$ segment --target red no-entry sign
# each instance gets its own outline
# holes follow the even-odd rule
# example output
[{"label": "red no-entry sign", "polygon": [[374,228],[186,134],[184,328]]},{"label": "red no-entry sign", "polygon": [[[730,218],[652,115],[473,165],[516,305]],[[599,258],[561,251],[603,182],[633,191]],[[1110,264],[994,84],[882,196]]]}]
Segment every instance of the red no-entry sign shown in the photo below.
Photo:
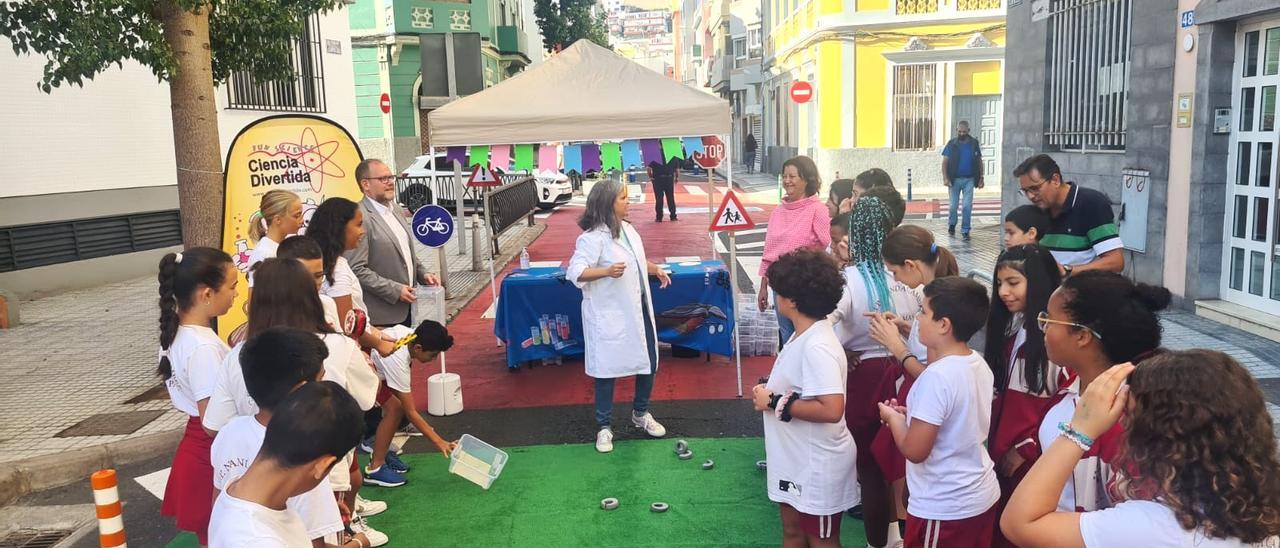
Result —
[{"label": "red no-entry sign", "polygon": [[803,81],[793,83],[790,89],[790,98],[796,103],[801,104],[806,103],[812,99],[813,95],[813,88],[811,84]]},{"label": "red no-entry sign", "polygon": [[388,93],[383,93],[380,97],[380,105],[381,111],[385,114],[391,112],[391,101]]}]

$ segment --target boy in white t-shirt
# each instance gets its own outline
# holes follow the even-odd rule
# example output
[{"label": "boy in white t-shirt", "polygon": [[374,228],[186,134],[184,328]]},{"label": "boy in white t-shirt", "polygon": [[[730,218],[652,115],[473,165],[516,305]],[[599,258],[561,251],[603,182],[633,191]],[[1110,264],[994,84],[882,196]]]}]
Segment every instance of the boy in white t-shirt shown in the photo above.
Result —
[{"label": "boy in white t-shirt", "polygon": [[[281,327],[269,329],[247,341],[241,349],[240,360],[248,392],[260,409],[256,415],[236,417],[224,425],[212,444],[211,457],[214,487],[220,492],[232,481],[242,476],[261,448],[274,409],[296,388],[306,383],[319,381],[323,376],[322,364],[329,351],[325,344],[313,335],[299,329]],[[298,514],[313,544],[324,547],[326,538],[337,541],[340,533],[346,542],[338,544],[355,548],[368,545],[367,538],[360,537],[348,538],[327,476],[314,488],[301,495],[289,498],[286,506]]]},{"label": "boy in white t-shirt", "polygon": [[834,261],[824,253],[805,249],[786,254],[770,265],[766,274],[780,313],[792,321],[796,330],[779,355],[766,382],[753,387],[753,404],[763,417],[767,461],[767,487],[769,499],[779,504],[783,527],[783,546],[839,546],[841,514],[859,503],[855,461],[857,449],[845,422],[845,397],[847,364],[844,350],[826,317],[834,310],[842,295],[843,279]]},{"label": "boy in white t-shirt", "polygon": [[362,413],[355,401],[342,387],[330,382],[307,382],[287,398],[275,411],[267,426],[263,444],[256,457],[239,479],[231,481],[215,502],[209,526],[209,547],[214,548],[272,547],[306,548],[313,545],[306,528],[295,512],[288,508],[288,500],[313,490],[328,476],[330,469],[358,443],[362,427]]},{"label": "boy in white t-shirt", "polygon": [[382,409],[382,416],[375,435],[369,465],[366,469],[366,482],[385,487],[394,487],[406,483],[403,474],[409,470],[390,448],[394,436],[404,418],[432,441],[447,459],[454,447],[438,435],[420,414],[415,405],[411,391],[410,367],[412,363],[429,363],[453,346],[454,341],[444,326],[432,320],[425,320],[414,330],[398,325],[387,327],[383,332],[405,342],[400,348],[385,357],[374,353],[372,357],[382,381],[377,400]]},{"label": "boy in white t-shirt", "polygon": [[[896,399],[880,404],[881,418],[886,423],[900,452],[908,459],[906,475],[909,496],[905,546],[933,546],[986,548],[992,544],[999,490],[993,464],[984,446],[989,430],[994,381],[993,374],[981,355],[968,347],[967,342],[985,324],[989,303],[985,288],[968,278],[947,277],[935,279],[924,288],[925,306],[917,318],[920,339],[934,359],[914,383],[903,408]],[[909,354],[896,357],[901,361],[913,357]]]}]

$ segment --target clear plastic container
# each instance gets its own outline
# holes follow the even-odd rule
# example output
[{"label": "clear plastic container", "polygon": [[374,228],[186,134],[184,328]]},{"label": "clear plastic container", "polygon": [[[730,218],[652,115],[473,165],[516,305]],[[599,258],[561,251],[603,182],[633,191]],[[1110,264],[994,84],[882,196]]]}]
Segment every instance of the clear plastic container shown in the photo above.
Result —
[{"label": "clear plastic container", "polygon": [[508,459],[507,453],[480,440],[468,434],[464,434],[459,441],[457,446],[451,454],[449,472],[464,478],[488,490],[500,474]]}]

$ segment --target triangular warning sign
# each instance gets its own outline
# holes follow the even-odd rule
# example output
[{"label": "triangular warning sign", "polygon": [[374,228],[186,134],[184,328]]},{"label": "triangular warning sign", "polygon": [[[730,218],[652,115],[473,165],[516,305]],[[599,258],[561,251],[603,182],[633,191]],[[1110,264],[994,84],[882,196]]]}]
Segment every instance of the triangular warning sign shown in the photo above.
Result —
[{"label": "triangular warning sign", "polygon": [[725,196],[713,220],[710,231],[734,231],[748,229],[755,227],[755,223],[748,216],[745,208],[739,200],[734,192],[729,191]]},{"label": "triangular warning sign", "polygon": [[466,186],[473,187],[492,187],[501,185],[500,181],[489,168],[483,165],[477,165],[472,173]]}]

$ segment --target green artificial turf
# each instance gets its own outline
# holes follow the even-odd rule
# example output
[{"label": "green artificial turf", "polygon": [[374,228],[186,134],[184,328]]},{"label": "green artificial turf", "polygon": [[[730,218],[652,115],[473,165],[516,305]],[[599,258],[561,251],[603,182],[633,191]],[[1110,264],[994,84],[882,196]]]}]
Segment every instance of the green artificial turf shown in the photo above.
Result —
[{"label": "green artificial turf", "polygon": [[[392,547],[449,546],[481,547],[500,546],[555,547],[584,546],[777,546],[782,538],[777,505],[766,499],[764,473],[756,470],[755,461],[765,458],[762,439],[688,439],[694,459],[682,462],[673,453],[674,439],[617,442],[611,454],[597,454],[592,444],[538,446],[506,448],[510,459],[493,486],[487,491],[447,471],[448,461],[439,454],[401,455],[412,468],[407,485],[392,489],[367,486],[360,493],[368,499],[387,501],[390,510],[367,520],[373,527],[389,535]],[[844,518],[841,538],[843,546],[860,547],[866,544],[860,521]],[[616,511],[601,510],[598,503],[605,497],[619,498],[621,505]],[[667,502],[671,508],[665,513],[651,513],[649,507],[652,502]],[[709,458],[716,462],[713,470],[703,471],[700,464]],[[188,546],[181,537],[169,546]]]}]

